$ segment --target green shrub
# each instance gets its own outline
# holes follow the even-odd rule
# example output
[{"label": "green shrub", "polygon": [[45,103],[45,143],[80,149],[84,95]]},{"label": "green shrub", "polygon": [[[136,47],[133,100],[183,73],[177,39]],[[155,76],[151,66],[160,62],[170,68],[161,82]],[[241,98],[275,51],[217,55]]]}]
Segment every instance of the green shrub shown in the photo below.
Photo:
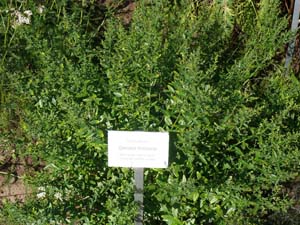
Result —
[{"label": "green shrub", "polygon": [[[30,24],[22,24],[14,28],[8,23],[7,29],[15,34],[11,35],[11,44],[18,46],[16,54],[19,58],[20,67],[9,64],[14,52],[8,51],[3,61],[2,69],[7,71],[7,82],[12,82],[9,75],[16,73],[17,77],[14,84],[15,89],[9,89],[8,91],[20,96],[27,102],[21,110],[25,115],[21,127],[26,136],[23,145],[23,154],[32,157],[34,165],[45,164],[45,168],[33,177],[27,179],[34,193],[31,200],[21,207],[24,211],[12,208],[4,216],[15,219],[14,224],[23,224],[20,219],[27,216],[37,224],[53,224],[75,222],[98,224],[123,224],[131,220],[135,211],[133,200],[133,190],[130,170],[124,170],[124,179],[118,179],[113,170],[108,170],[107,165],[105,134],[107,105],[110,101],[106,93],[105,80],[98,64],[99,54],[96,44],[100,38],[105,14],[103,6],[90,2],[87,6],[75,1],[51,1],[45,3],[43,14],[37,13],[39,5],[30,2],[19,5],[8,5],[7,8],[17,8],[21,13],[30,9],[32,13]],[[18,219],[12,215],[15,211],[24,213]],[[90,25],[95,16],[98,20]],[[9,11],[5,16],[12,16]]]},{"label": "green shrub", "polygon": [[[107,168],[107,130],[132,130],[167,131],[171,132],[170,166],[167,170],[153,169],[145,171],[145,224],[263,224],[271,213],[286,211],[292,202],[282,192],[282,184],[298,176],[299,162],[299,82],[291,76],[284,76],[284,69],[277,56],[281,54],[289,36],[286,32],[287,20],[279,16],[278,1],[262,0],[258,5],[251,1],[205,1],[198,3],[188,0],[176,1],[138,1],[131,23],[124,26],[108,9],[105,13],[98,3],[79,1],[48,2],[42,15],[33,14],[32,24],[11,31],[16,32],[13,44],[23,43],[14,55],[24,57],[15,68],[10,62],[14,54],[7,53],[1,68],[9,74],[17,73],[20,78],[14,90],[27,101],[23,109],[25,117],[22,121],[22,129],[26,136],[26,153],[37,161],[42,160],[46,166],[36,176],[27,178],[35,194],[20,208],[8,206],[3,214],[21,224],[21,219],[26,217],[38,224],[78,223],[83,224],[131,224],[136,212],[136,206],[133,201],[133,183],[131,169]],[[19,220],[11,216],[14,211],[20,214]],[[37,7],[34,3],[30,3],[33,12]],[[94,16],[100,17],[101,21],[94,22]],[[103,24],[106,32],[101,33]]]},{"label": "green shrub", "polygon": [[[147,224],[160,224],[163,219],[169,224],[261,224],[270,212],[284,211],[290,204],[281,193],[282,183],[294,177],[298,167],[299,147],[296,141],[299,137],[296,113],[299,109],[297,102],[299,84],[283,76],[283,69],[275,58],[289,38],[284,31],[287,25],[285,18],[280,18],[277,6],[269,1],[261,1],[255,18],[244,22],[240,13],[248,14],[250,11],[235,12],[238,16],[234,18],[234,12],[230,13],[230,5],[216,4],[211,5],[205,3],[194,5],[187,1],[180,6],[176,5],[170,7],[160,3],[138,9],[129,28],[124,28],[114,21],[106,32],[102,65],[106,70],[111,95],[117,96],[113,99],[111,115],[115,120],[114,129],[167,130],[176,134],[176,158],[167,172],[157,171],[148,171],[146,178],[146,199],[145,207]],[[240,44],[236,45],[232,35],[240,25],[241,30],[237,37]],[[285,121],[290,121],[289,125],[285,125]]]}]

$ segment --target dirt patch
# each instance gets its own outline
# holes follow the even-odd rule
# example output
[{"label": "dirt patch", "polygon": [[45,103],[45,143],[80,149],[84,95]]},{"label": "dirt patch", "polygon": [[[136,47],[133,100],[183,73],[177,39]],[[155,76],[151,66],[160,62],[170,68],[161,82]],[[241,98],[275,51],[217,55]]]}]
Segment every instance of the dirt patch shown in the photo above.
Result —
[{"label": "dirt patch", "polygon": [[300,223],[300,177],[298,177],[291,181],[283,184],[282,194],[292,200],[293,200],[294,204],[285,212],[277,212],[269,215],[267,219],[267,222],[263,225],[299,225]]},{"label": "dirt patch", "polygon": [[16,155],[15,151],[14,146],[9,145],[8,142],[3,141],[0,147],[0,206],[4,201],[19,202],[24,202],[26,197],[30,192],[26,186],[23,179],[24,175],[32,170],[32,165],[29,165],[28,162],[29,160],[22,159]]},{"label": "dirt patch", "polygon": [[0,204],[2,204],[2,202],[6,200],[14,202],[24,202],[25,198],[29,193],[29,191],[25,184],[23,180],[23,176],[25,175],[25,166],[17,165],[14,171],[11,171],[11,169],[2,171],[1,169],[0,174]]},{"label": "dirt patch", "polygon": [[14,177],[6,176],[1,175],[0,180],[0,200],[1,200],[0,204],[2,204],[3,201],[20,202],[24,202],[24,201],[26,197],[29,193],[29,191],[26,187],[22,179],[20,179],[16,180]]}]

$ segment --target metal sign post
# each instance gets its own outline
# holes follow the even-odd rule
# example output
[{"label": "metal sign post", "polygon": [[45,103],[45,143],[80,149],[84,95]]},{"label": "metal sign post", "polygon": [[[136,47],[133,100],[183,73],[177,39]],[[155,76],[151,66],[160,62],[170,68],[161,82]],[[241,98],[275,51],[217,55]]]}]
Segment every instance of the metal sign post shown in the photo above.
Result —
[{"label": "metal sign post", "polygon": [[134,220],[134,225],[143,225],[144,204],[143,202],[144,180],[144,168],[168,168],[169,152],[169,134],[166,132],[155,132],[133,131],[108,131],[108,167],[119,167],[134,168],[134,200],[137,204],[138,208],[137,216]]},{"label": "metal sign post", "polygon": [[134,168],[134,176],[135,188],[134,199],[138,206],[138,213],[136,218],[135,219],[135,225],[143,225],[143,213],[144,209],[143,200],[144,179],[144,168]]},{"label": "metal sign post", "polygon": [[[300,0],[295,0],[294,5],[294,9],[293,13],[291,29],[292,31],[296,31],[298,28],[299,21],[300,9]],[[287,70],[292,60],[295,46],[296,39],[294,38],[289,44],[286,56],[285,67]]]}]

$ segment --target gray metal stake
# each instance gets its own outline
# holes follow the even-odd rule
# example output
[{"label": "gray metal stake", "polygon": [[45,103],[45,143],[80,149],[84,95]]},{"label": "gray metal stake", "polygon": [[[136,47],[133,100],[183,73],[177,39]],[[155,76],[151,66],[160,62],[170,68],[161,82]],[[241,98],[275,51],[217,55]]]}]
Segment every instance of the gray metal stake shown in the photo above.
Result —
[{"label": "gray metal stake", "polygon": [[135,225],[143,225],[143,213],[144,209],[143,200],[144,179],[144,168],[134,168],[134,176],[135,188],[134,199],[136,203],[137,201],[138,207],[138,214],[136,218],[135,219]]},{"label": "gray metal stake", "polygon": [[[299,19],[300,11],[300,0],[295,0],[294,4],[294,8],[292,22],[291,29],[292,31],[296,31],[298,28]],[[289,44],[286,56],[285,67],[285,68],[289,69],[288,68],[292,60],[295,46],[295,37]]]}]

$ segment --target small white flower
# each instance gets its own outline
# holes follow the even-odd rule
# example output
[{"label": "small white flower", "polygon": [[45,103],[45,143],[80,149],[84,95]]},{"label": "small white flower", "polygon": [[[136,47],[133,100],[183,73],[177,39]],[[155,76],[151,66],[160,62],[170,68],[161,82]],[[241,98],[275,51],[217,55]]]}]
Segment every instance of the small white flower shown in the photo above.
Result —
[{"label": "small white flower", "polygon": [[39,5],[37,9],[38,13],[41,14],[42,14],[45,8],[45,6],[41,5]]},{"label": "small white flower", "polygon": [[27,10],[23,12],[25,13],[24,14],[28,16],[26,17],[30,17],[32,15],[32,11],[31,10]]},{"label": "small white flower", "polygon": [[12,25],[13,28],[15,28],[23,24],[30,24],[31,21],[30,18],[32,15],[32,11],[28,10],[24,11],[23,15],[20,11],[16,10],[11,14],[15,17],[13,24]]},{"label": "small white flower", "polygon": [[46,194],[46,192],[41,192],[36,195],[38,199],[45,198]]},{"label": "small white flower", "polygon": [[45,187],[38,187],[38,191],[46,192],[44,191],[46,190]]},{"label": "small white flower", "polygon": [[45,189],[45,187],[38,187],[38,191],[37,195],[36,195],[38,199],[45,198],[46,194]]},{"label": "small white flower", "polygon": [[54,194],[55,199],[62,201],[63,199],[62,198],[62,194],[58,192]]}]

